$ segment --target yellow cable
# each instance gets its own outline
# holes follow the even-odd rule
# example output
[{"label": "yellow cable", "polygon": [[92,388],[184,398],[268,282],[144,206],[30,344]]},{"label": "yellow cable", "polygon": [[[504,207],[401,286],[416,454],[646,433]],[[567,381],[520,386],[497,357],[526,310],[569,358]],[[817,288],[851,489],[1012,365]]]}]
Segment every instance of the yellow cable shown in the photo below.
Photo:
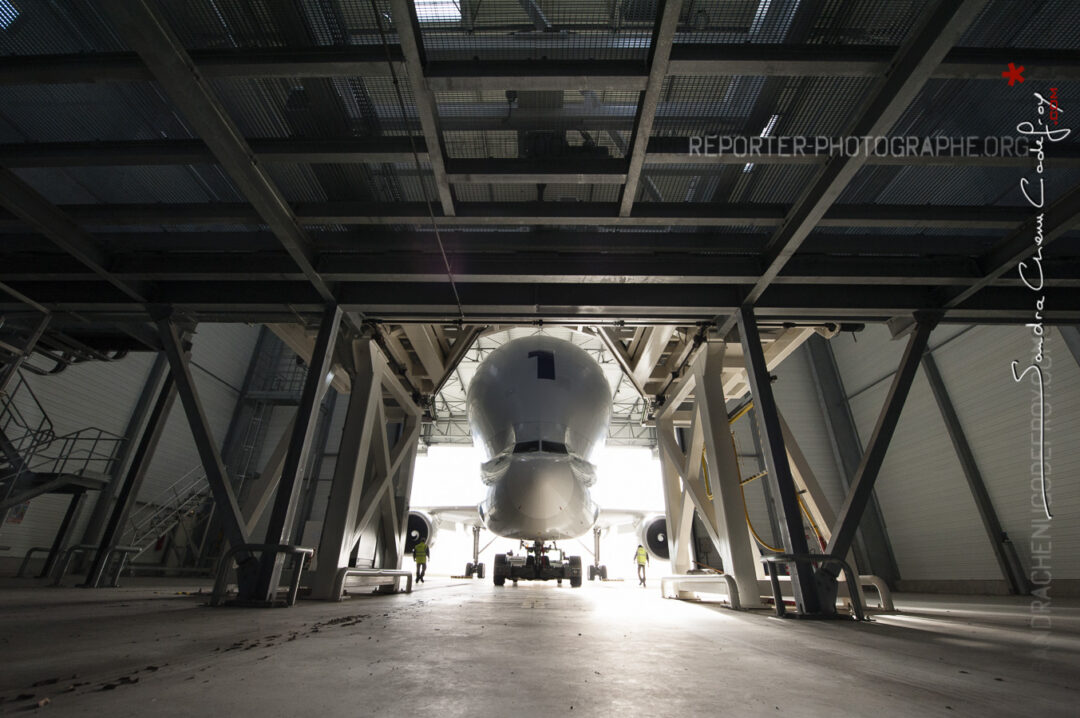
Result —
[{"label": "yellow cable", "polygon": [[[783,549],[774,547],[765,542],[756,531],[750,518],[746,501],[744,487],[742,483],[741,472],[738,465],[737,459],[735,465],[740,487],[740,494],[741,494],[745,520],[753,536],[758,543],[766,549],[775,553],[783,553]],[[732,432],[731,437],[733,451],[737,456],[737,449],[734,438],[734,434]]]},{"label": "yellow cable", "polygon": [[815,521],[804,502],[800,494],[795,494],[799,504],[811,525],[812,529],[820,542],[824,541],[821,533]]}]

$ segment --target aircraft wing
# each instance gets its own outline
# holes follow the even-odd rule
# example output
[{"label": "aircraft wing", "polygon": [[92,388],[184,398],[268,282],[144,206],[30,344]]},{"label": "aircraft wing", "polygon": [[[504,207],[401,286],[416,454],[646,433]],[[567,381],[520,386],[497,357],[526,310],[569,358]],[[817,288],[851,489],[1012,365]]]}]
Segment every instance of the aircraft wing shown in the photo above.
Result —
[{"label": "aircraft wing", "polygon": [[602,529],[622,529],[640,524],[646,517],[656,513],[655,511],[650,511],[626,509],[599,509],[598,516],[595,527]]},{"label": "aircraft wing", "polygon": [[441,524],[450,524],[466,526],[483,526],[480,516],[478,505],[469,506],[446,506],[424,507],[411,507],[411,510],[422,512],[430,516]]}]

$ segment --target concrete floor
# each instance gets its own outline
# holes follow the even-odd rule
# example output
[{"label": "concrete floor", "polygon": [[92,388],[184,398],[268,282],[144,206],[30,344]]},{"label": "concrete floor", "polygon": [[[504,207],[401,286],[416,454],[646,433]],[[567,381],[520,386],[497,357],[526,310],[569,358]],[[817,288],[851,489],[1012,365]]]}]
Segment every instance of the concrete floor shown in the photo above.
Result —
[{"label": "concrete floor", "polygon": [[1080,716],[1080,603],[1054,603],[1054,632],[1046,641],[1028,627],[1029,604],[1021,599],[897,596],[900,615],[878,616],[872,624],[780,620],[761,612],[733,612],[715,605],[662,600],[655,586],[643,591],[630,582],[587,585],[578,591],[539,583],[496,589],[491,583],[432,578],[409,596],[361,596],[336,604],[306,601],[291,609],[209,609],[195,592],[208,587],[192,581],[146,580],[121,589],[42,588],[0,579],[0,713],[33,710],[44,697],[50,700],[40,711],[58,715],[349,716],[383,715],[482,716],[612,715],[858,716]]}]

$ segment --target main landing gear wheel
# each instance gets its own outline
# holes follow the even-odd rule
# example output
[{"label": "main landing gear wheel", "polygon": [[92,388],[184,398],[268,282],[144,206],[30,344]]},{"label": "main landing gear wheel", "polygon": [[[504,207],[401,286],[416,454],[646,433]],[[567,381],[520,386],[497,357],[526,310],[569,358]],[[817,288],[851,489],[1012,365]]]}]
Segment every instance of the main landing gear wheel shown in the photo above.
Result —
[{"label": "main landing gear wheel", "polygon": [[465,577],[472,578],[474,571],[474,564],[471,562],[467,562],[465,570]]},{"label": "main landing gear wheel", "polygon": [[[494,559],[493,574],[493,581],[495,586],[504,586],[506,579],[509,572],[509,562],[506,554],[497,554]],[[480,571],[479,576],[483,578],[483,564],[480,564]]]},{"label": "main landing gear wheel", "polygon": [[582,585],[581,564],[581,556],[570,556],[569,561],[571,570],[570,585],[574,588],[578,588]]}]

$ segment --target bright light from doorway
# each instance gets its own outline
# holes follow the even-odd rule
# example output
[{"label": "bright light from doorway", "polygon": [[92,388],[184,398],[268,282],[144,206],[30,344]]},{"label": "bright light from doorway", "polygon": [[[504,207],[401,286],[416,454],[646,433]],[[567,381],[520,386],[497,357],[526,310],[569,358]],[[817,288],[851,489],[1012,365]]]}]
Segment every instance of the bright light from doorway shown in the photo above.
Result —
[{"label": "bright light from doorway", "polygon": [[460,5],[454,0],[415,0],[415,5],[418,21],[423,22],[460,21],[461,17]]},{"label": "bright light from doorway", "polygon": [[[431,446],[426,456],[417,457],[414,475],[411,506],[464,506],[477,504],[486,497],[486,487],[481,483],[479,466],[483,459],[479,451],[473,447],[457,446]],[[601,508],[620,509],[635,509],[662,512],[664,507],[659,461],[648,448],[608,447],[598,457],[598,480],[591,490],[593,498]]]},{"label": "bright light from doorway", "polygon": [[[416,460],[410,505],[414,507],[475,506],[485,498],[487,488],[480,479],[481,453],[472,446],[434,446]],[[664,503],[659,461],[648,448],[608,447],[598,456],[598,480],[591,490],[592,497],[601,508],[663,513]],[[472,540],[470,531],[444,526],[438,533],[428,570],[434,575],[459,575],[471,556]],[[638,539],[631,526],[604,535],[602,557],[612,576],[632,581],[635,569],[632,559]],[[489,571],[495,553],[518,549],[518,542],[494,537],[485,530],[481,538],[481,561],[486,562]],[[591,563],[592,535],[588,533],[579,540],[560,542],[560,546],[570,554],[581,555],[585,564]],[[665,563],[653,560],[649,576],[658,576],[670,572]],[[411,569],[413,564],[410,559],[405,566]]]}]

